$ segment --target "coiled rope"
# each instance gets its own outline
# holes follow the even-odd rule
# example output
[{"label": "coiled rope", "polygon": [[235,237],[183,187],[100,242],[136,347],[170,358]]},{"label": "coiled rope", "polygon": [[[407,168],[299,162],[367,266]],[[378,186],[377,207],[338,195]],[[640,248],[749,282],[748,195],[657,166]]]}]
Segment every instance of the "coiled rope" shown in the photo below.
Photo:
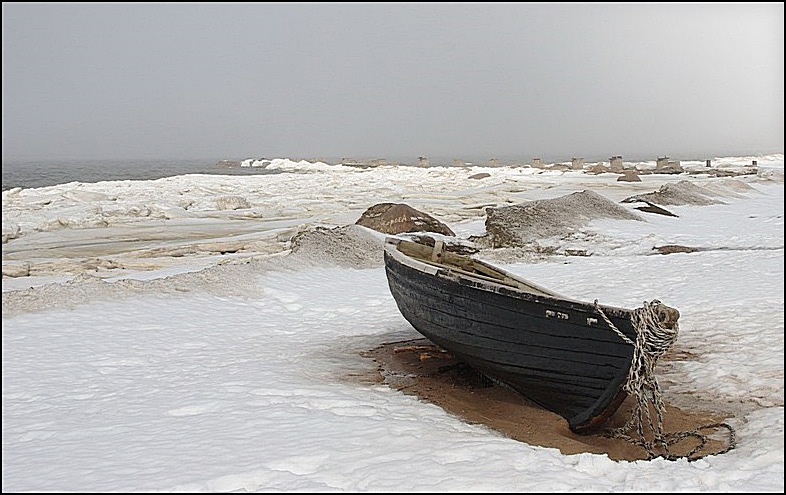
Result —
[{"label": "coiled rope", "polygon": [[[659,358],[666,353],[676,340],[678,333],[678,325],[676,321],[671,323],[662,321],[659,315],[664,307],[660,301],[644,302],[643,308],[637,308],[631,312],[632,325],[637,334],[636,343],[623,334],[611,321],[595,299],[595,307],[610,328],[625,342],[634,347],[631,365],[623,390],[635,398],[635,406],[630,418],[622,427],[608,431],[605,436],[624,439],[645,449],[650,459],[662,457],[671,461],[686,457],[690,462],[711,454],[697,455],[707,443],[708,436],[699,432],[703,430],[724,428],[728,430],[729,438],[727,447],[716,454],[722,454],[736,447],[735,430],[727,423],[713,423],[704,425],[690,431],[674,432],[664,432],[663,419],[665,408],[660,388],[654,373],[654,368]],[[700,443],[686,455],[675,455],[670,452],[670,446],[680,442],[687,438],[694,438]],[[634,438],[630,433],[635,430],[639,438]],[[655,412],[654,419],[651,410]]]}]

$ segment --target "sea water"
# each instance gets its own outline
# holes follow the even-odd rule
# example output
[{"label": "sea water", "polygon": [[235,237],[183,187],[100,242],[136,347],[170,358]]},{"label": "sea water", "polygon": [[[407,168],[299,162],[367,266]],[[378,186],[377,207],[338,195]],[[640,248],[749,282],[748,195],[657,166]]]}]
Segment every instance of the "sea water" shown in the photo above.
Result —
[{"label": "sea water", "polygon": [[219,160],[213,159],[137,159],[103,160],[94,159],[80,160],[4,160],[2,164],[2,191],[17,187],[32,188],[49,186],[77,181],[87,183],[122,180],[152,180],[166,177],[190,174],[249,175],[280,173],[280,170],[268,170],[257,167],[230,167],[218,164]]}]

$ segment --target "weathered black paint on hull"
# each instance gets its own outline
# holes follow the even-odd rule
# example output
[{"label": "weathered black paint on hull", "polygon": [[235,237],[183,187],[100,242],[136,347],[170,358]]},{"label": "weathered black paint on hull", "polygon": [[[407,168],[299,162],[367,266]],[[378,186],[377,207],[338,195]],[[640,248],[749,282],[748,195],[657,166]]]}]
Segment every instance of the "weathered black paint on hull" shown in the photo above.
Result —
[{"label": "weathered black paint on hull", "polygon": [[[591,304],[562,300],[501,287],[490,291],[487,284],[469,279],[432,275],[398,262],[386,252],[385,263],[390,290],[403,316],[422,334],[480,372],[509,386],[531,400],[564,417],[573,431],[580,432],[591,428],[599,420],[613,413],[624,398],[621,388],[625,382],[632,357],[633,347],[625,343],[606,324]],[[616,308],[603,308],[611,320],[629,339],[636,341],[628,314]],[[588,324],[587,318],[595,318],[598,323]],[[556,313],[567,315],[567,319],[555,317]]]}]

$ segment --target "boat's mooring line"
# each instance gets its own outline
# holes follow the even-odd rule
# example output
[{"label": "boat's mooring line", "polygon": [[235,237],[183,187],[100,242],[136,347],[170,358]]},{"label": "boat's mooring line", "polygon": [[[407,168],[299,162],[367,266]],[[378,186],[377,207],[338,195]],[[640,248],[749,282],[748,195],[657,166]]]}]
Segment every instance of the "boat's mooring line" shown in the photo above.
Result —
[{"label": "boat's mooring line", "polygon": [[[612,330],[625,342],[635,347],[624,390],[636,398],[636,405],[628,421],[620,428],[608,430],[605,436],[624,439],[645,449],[650,459],[661,457],[670,460],[685,458],[689,461],[697,460],[712,454],[695,456],[707,443],[708,435],[702,434],[699,430],[726,428],[729,433],[728,447],[714,454],[722,454],[736,447],[736,432],[728,423],[713,423],[701,426],[691,431],[675,432],[663,432],[663,417],[665,410],[661,391],[654,372],[657,361],[675,343],[678,333],[678,326],[676,319],[670,326],[662,324],[660,316],[664,316],[662,303],[656,300],[632,311],[631,321],[638,336],[635,343],[621,332],[611,321],[595,299],[594,306]],[[673,454],[669,451],[669,447],[687,438],[696,438],[700,443],[687,454],[682,456]],[[652,439],[648,440],[644,430],[645,423],[648,426]],[[631,437],[630,432],[635,428],[638,434],[638,439]],[[652,421],[651,408],[655,410],[656,420]]]}]

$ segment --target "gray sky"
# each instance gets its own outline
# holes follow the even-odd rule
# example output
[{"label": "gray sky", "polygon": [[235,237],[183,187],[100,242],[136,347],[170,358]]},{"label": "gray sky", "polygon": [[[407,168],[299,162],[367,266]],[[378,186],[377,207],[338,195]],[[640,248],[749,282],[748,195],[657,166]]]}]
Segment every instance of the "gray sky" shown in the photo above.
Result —
[{"label": "gray sky", "polygon": [[130,4],[2,3],[3,41],[3,159],[67,158],[428,157],[541,157],[564,161],[573,156],[601,158],[619,154],[632,158],[667,154],[676,158],[782,152],[784,147],[784,3],[704,4],[530,4],[286,3],[196,4],[134,3]]}]

